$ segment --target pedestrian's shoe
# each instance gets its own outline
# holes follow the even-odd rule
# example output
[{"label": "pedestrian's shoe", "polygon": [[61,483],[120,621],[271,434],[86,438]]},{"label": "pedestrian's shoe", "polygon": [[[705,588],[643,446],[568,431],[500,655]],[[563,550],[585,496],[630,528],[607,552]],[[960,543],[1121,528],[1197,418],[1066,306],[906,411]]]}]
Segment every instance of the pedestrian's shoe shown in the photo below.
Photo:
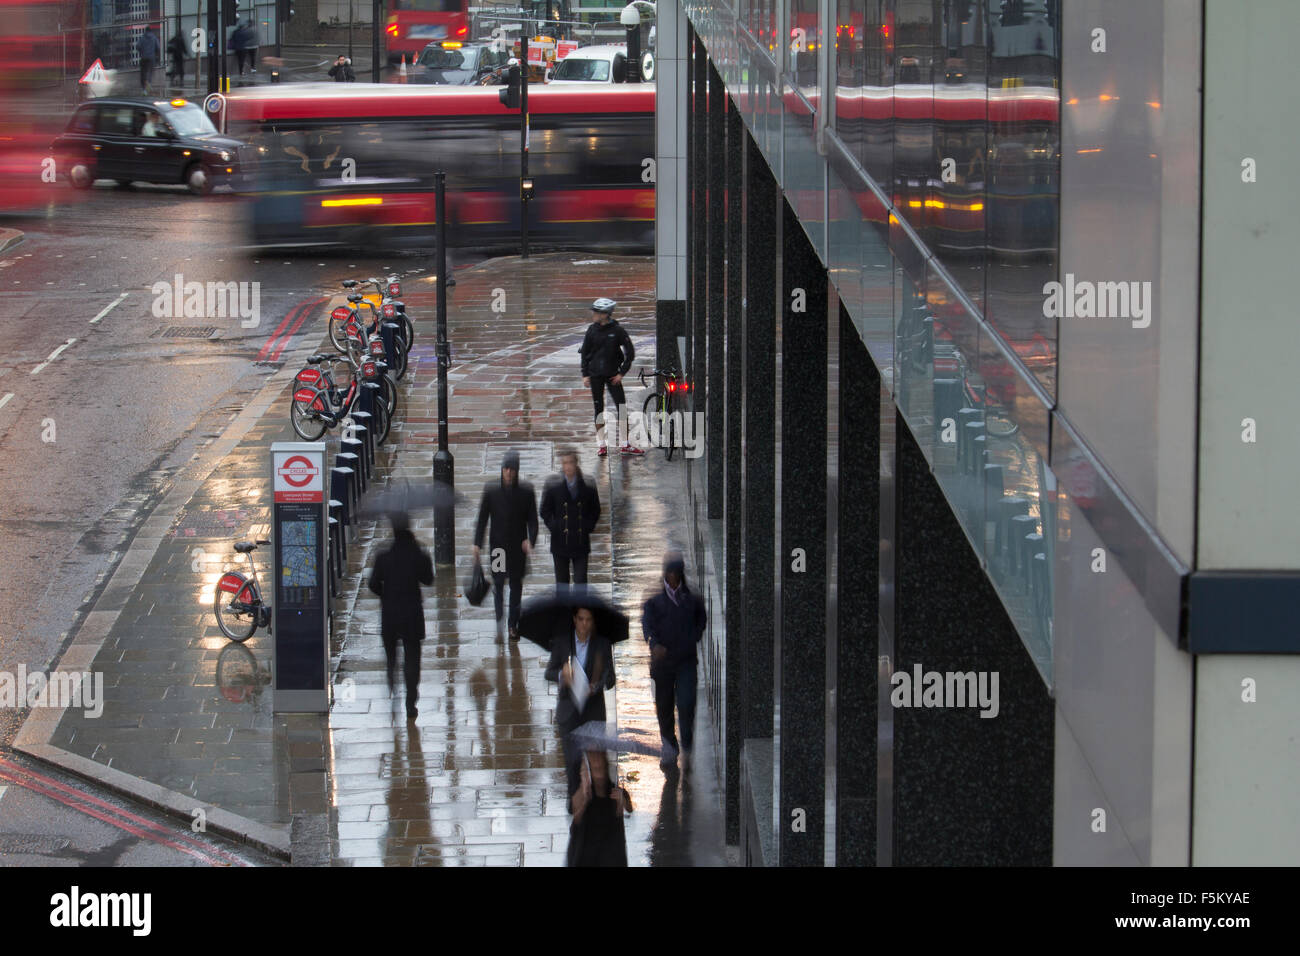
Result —
[{"label": "pedestrian's shoe", "polygon": [[622,455],[627,456],[641,456],[645,454],[644,450],[641,449],[634,446],[629,443],[624,445],[620,450]]},{"label": "pedestrian's shoe", "polygon": [[520,638],[519,632],[517,627],[509,627],[509,637],[510,641],[514,642],[518,642]]},{"label": "pedestrian's shoe", "polygon": [[603,444],[598,447],[597,453],[599,457],[606,457],[608,453],[608,450],[606,445]]},{"label": "pedestrian's shoe", "polygon": [[678,749],[672,742],[666,739],[662,739],[661,746],[662,751],[661,754],[660,765],[662,769],[676,768]]}]

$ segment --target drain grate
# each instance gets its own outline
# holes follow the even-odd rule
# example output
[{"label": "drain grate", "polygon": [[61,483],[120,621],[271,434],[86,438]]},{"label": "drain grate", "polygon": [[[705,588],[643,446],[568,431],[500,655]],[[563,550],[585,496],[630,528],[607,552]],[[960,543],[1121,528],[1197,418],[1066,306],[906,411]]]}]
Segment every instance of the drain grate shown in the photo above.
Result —
[{"label": "drain grate", "polygon": [[217,331],[216,326],[171,326],[160,330],[157,337],[208,338],[213,336]]},{"label": "drain grate", "polygon": [[445,754],[441,753],[404,753],[400,755],[391,752],[382,754],[379,775],[380,779],[425,779],[442,775],[444,771]]},{"label": "drain grate", "polygon": [[182,509],[169,532],[170,535],[180,537],[231,537],[231,532],[245,527],[254,518],[252,513],[242,509],[218,509],[194,510]]},{"label": "drain grate", "polygon": [[524,848],[521,842],[507,843],[488,843],[461,845],[420,844],[416,847],[415,866],[435,867],[456,866],[523,866]]}]

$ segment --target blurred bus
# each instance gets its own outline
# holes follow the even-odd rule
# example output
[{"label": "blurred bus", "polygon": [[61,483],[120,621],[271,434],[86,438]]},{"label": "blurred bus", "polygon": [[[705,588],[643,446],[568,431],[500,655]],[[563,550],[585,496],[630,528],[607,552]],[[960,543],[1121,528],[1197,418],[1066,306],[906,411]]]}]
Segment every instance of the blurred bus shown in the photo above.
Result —
[{"label": "blurred bus", "polygon": [[412,63],[431,41],[469,41],[468,0],[392,0],[391,11],[386,20],[385,37],[388,59],[396,63],[404,54],[408,63]]},{"label": "blurred bus", "polygon": [[[420,86],[314,84],[294,87],[270,86],[238,91],[226,98],[226,130],[254,148],[256,159],[251,173],[257,200],[250,204],[252,243],[261,246],[345,245],[366,247],[430,244],[436,232],[434,173],[446,171],[449,244],[485,248],[517,245],[520,232],[520,114],[501,105],[497,88]],[[653,176],[648,172],[654,155],[654,90],[653,86],[571,89],[541,87],[530,90],[530,177],[536,186],[529,208],[530,241],[549,246],[653,249],[655,208]]]}]

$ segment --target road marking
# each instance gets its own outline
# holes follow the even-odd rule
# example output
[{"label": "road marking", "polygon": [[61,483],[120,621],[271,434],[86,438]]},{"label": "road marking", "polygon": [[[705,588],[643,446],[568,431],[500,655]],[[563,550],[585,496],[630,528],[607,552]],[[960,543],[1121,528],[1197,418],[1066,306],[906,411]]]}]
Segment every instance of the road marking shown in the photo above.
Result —
[{"label": "road marking", "polygon": [[0,400],[0,408],[2,408],[14,397],[14,393],[10,392],[5,394]]},{"label": "road marking", "polygon": [[7,789],[7,786],[0,786],[0,799],[2,799]]},{"label": "road marking", "polygon": [[48,356],[46,360],[35,367],[30,374],[35,375],[45,368],[61,354],[66,349],[77,341],[74,337],[57,348]]},{"label": "road marking", "polygon": [[89,324],[98,324],[106,315],[126,298],[128,297],[129,293],[123,293],[95,317],[91,319]]}]

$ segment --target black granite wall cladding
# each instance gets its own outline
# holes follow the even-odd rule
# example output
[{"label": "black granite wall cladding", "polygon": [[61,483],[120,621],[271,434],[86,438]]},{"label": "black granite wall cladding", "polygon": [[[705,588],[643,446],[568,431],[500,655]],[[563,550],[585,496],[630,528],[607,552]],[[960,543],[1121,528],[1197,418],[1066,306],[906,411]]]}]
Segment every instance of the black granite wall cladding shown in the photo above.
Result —
[{"label": "black granite wall cladding", "polygon": [[725,819],[728,844],[739,842],[740,752],[743,738],[742,701],[743,647],[742,532],[742,459],[743,413],[742,390],[744,358],[742,327],[742,278],[743,250],[742,211],[743,163],[748,135],[739,114],[729,102],[727,118],[727,255],[725,376],[726,380],[725,425],[726,446],[724,515],[726,663],[727,686],[725,692]]},{"label": "black granite wall cladding", "polygon": [[781,865],[822,865],[824,858],[825,795],[826,603],[826,465],[827,275],[792,208],[784,201],[781,363],[781,551],[779,555],[781,581],[780,626],[775,637],[780,681],[777,691],[780,802],[779,856]]},{"label": "black granite wall cladding", "polygon": [[704,412],[707,455],[708,518],[721,518],[723,511],[724,452],[722,391],[724,363],[726,216],[726,126],[725,105],[727,101],[722,80],[715,68],[709,63],[708,161],[709,193],[707,214],[708,254],[707,374],[704,386],[695,391],[695,410]]},{"label": "black granite wall cladding", "polygon": [[742,670],[744,710],[743,730],[745,738],[771,738],[773,729],[775,465],[775,274],[778,190],[767,164],[752,137],[747,137],[745,196],[746,307],[743,322],[744,379],[743,384],[743,490],[742,590],[744,605]]},{"label": "black granite wall cladding", "polygon": [[[696,270],[696,250],[694,245],[696,206],[693,198],[698,176],[695,166],[696,158],[694,147],[695,128],[694,117],[695,106],[692,85],[694,74],[694,58],[697,40],[693,26],[687,21],[684,52],[686,85],[685,96],[687,119],[685,126],[686,139],[683,148],[685,171],[685,220],[682,238],[687,272],[685,294],[684,325],[676,334],[684,337],[686,350],[674,367],[684,373],[690,368],[691,350],[692,317],[698,306]],[[664,341],[660,338],[660,348]]]},{"label": "black granite wall cladding", "polygon": [[[992,691],[992,674],[997,676],[997,715],[983,719],[980,706],[894,706],[893,861],[895,865],[1051,865],[1052,854],[1054,712],[1052,701],[902,417],[897,421],[895,671],[912,678],[916,664],[925,672],[975,672],[989,675],[984,687]],[[904,687],[881,688],[893,699]]]},{"label": "black granite wall cladding", "polygon": [[708,144],[708,67],[707,52],[697,34],[695,39],[694,54],[691,66],[693,77],[692,115],[688,123],[692,128],[691,148],[693,156],[693,184],[691,192],[694,215],[690,226],[692,257],[691,278],[694,300],[689,317],[691,324],[689,354],[690,358],[689,379],[693,386],[705,379],[707,366],[706,343],[708,299],[708,237],[709,167],[707,154]]},{"label": "black granite wall cladding", "polygon": [[677,338],[685,334],[686,326],[686,301],[678,299],[656,301],[656,361],[660,363],[667,362],[671,363],[677,358],[677,367],[680,367],[680,358],[677,354]]},{"label": "black granite wall cladding", "polygon": [[831,496],[838,510],[837,573],[830,583],[834,591],[829,605],[837,615],[835,668],[836,706],[835,748],[836,864],[842,866],[868,866],[876,864],[877,686],[878,633],[879,509],[880,376],[847,311],[841,306],[831,321],[838,322],[838,411],[839,415],[837,476],[832,476]]}]

